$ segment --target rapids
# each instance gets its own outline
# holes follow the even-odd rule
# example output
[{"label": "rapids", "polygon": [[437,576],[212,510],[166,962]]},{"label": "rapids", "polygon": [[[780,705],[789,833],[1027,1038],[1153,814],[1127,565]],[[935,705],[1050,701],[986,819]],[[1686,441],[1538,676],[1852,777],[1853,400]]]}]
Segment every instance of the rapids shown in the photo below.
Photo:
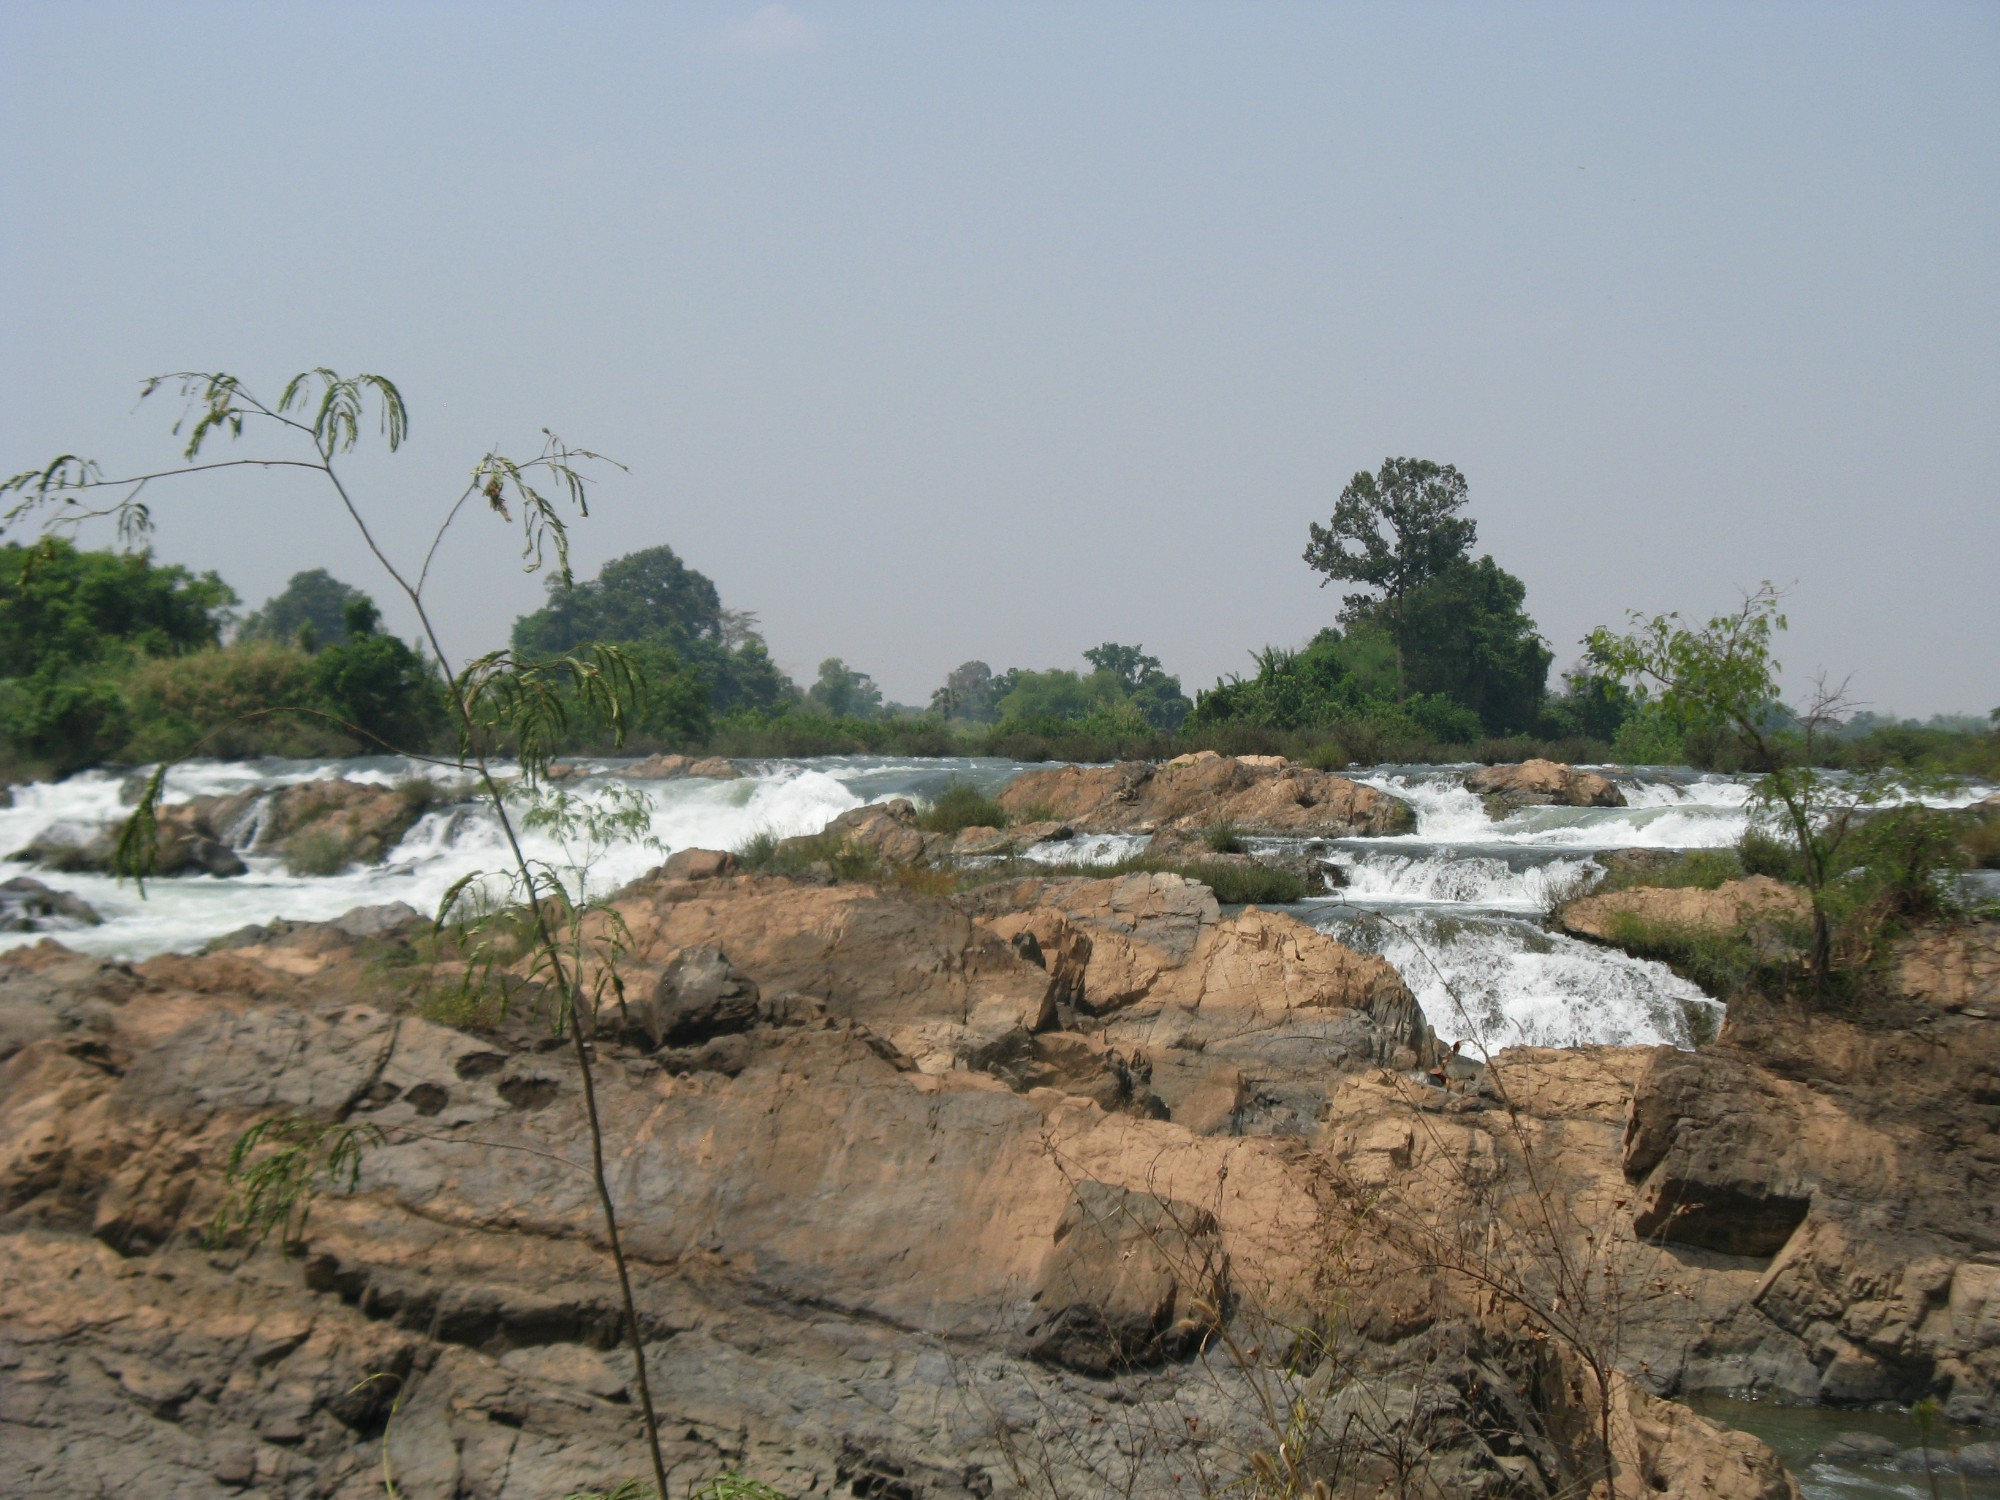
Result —
[{"label": "rapids", "polygon": [[[1527,808],[1495,821],[1462,782],[1467,767],[1385,767],[1354,773],[1358,779],[1412,805],[1417,826],[1408,834],[1311,846],[1258,840],[1268,852],[1307,853],[1331,866],[1340,891],[1293,905],[1292,914],[1390,962],[1404,975],[1440,1035],[1492,1052],[1512,1045],[1695,1044],[1719,1024],[1722,1006],[1662,966],[1549,932],[1542,922],[1556,903],[1587,890],[1604,872],[1593,855],[1633,847],[1674,850],[1731,846],[1744,832],[1749,788],[1744,779],[1667,769],[1611,770],[1630,804],[1624,808]],[[229,880],[196,875],[149,881],[144,892],[106,876],[58,873],[0,859],[0,879],[24,874],[89,901],[104,923],[53,932],[66,945],[118,959],[194,949],[226,931],[279,918],[325,920],[355,907],[401,901],[430,912],[457,880],[503,864],[498,823],[474,802],[451,802],[426,814],[380,864],[325,877],[293,877],[274,855],[245,853],[249,873]],[[895,797],[931,798],[955,779],[992,792],[1024,767],[1002,759],[906,759],[859,756],[743,762],[738,781],[680,780],[622,783],[594,775],[579,784],[584,799],[620,785],[643,801],[648,831],[599,846],[563,845],[547,833],[524,836],[530,857],[584,870],[594,893],[612,892],[681,847],[739,848],[758,835],[812,834],[848,808]],[[423,774],[448,787],[460,778],[393,757],[340,761],[193,762],[169,774],[168,801],[335,776],[387,785]],[[0,810],[0,851],[18,850],[51,824],[99,824],[121,817],[131,772],[93,770],[60,782],[16,786],[12,806]],[[1144,837],[1103,834],[1035,847],[1027,857],[1052,866],[1086,868],[1140,851]],[[39,940],[40,933],[0,934],[0,947]],[[255,835],[254,812],[233,839],[244,845]],[[1945,804],[1975,800],[1989,789],[1968,788]]]}]

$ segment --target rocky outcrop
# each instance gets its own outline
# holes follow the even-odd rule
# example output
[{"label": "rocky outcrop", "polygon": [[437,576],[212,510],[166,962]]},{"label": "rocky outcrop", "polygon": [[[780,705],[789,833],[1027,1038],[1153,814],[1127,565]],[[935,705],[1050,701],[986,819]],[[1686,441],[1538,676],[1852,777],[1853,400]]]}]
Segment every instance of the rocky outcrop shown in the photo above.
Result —
[{"label": "rocky outcrop", "polygon": [[261,853],[277,853],[300,872],[324,874],[354,865],[378,863],[428,809],[435,794],[427,784],[397,788],[336,778],[295,783],[272,792],[251,791],[218,798],[198,798],[188,805],[193,816],[234,846]]},{"label": "rocky outcrop", "polygon": [[1234,758],[1217,756],[1161,764],[1130,762],[1112,766],[1062,766],[1022,773],[1001,790],[998,801],[1013,816],[1040,811],[1084,832],[1150,833],[1163,829],[1197,829],[1230,824],[1245,834],[1293,837],[1339,837],[1404,832],[1415,825],[1410,808],[1394,798],[1336,775],[1289,764],[1269,764],[1275,757]]},{"label": "rocky outcrop", "polygon": [[[354,864],[379,862],[429,807],[433,792],[427,787],[405,789],[334,779],[301,782],[272,791],[250,791],[222,796],[206,796],[158,807],[153,874],[235,876],[247,871],[239,851],[279,854],[302,873],[327,874]],[[59,870],[114,874],[122,825],[56,824],[11,857]]]},{"label": "rocky outcrop", "polygon": [[1696,1334],[1685,1356],[1691,1378],[1710,1385],[1761,1385],[1791,1399],[1859,1403],[1937,1398],[1954,1420],[1995,1423],[2000,1414],[2000,1149],[2000,992],[2000,923],[1922,934],[1898,954],[1897,984],[1857,1017],[1742,1011],[1733,1017],[1720,1046],[1693,1054],[1657,1053],[1635,1080],[1622,1164],[1636,1191],[1635,1230],[1664,1244],[1739,1258],[1757,1274],[1740,1302]]},{"label": "rocky outcrop", "polygon": [[[152,874],[164,877],[193,874],[227,877],[244,874],[247,868],[239,856],[217,835],[204,810],[188,803],[160,808],[156,822]],[[118,874],[118,849],[123,826],[116,824],[90,824],[63,822],[45,828],[25,847],[12,853],[9,858],[62,872]]]},{"label": "rocky outcrop", "polygon": [[1490,815],[1500,817],[1523,806],[1550,805],[1577,807],[1619,807],[1627,804],[1618,786],[1602,775],[1543,759],[1533,759],[1519,764],[1489,766],[1465,776],[1466,789],[1482,795]]},{"label": "rocky outcrop", "polygon": [[1697,887],[1669,888],[1639,886],[1576,898],[1559,907],[1554,919],[1559,928],[1574,935],[1600,941],[1614,941],[1621,922],[1635,922],[1654,929],[1674,929],[1726,934],[1762,928],[1781,932],[1810,918],[1810,904],[1803,889],[1763,876],[1753,876],[1706,889]]},{"label": "rocky outcrop", "polygon": [[[1396,998],[1386,975],[1278,915],[1248,911],[1226,922],[1185,882],[1094,892],[1060,879],[1024,894],[1065,921],[1050,952],[953,901],[884,888],[727,876],[685,882],[656,876],[622,895],[625,1004],[650,993],[659,1026],[630,1041],[598,1028],[595,1089],[654,1393],[677,1476],[741,1467],[789,1492],[965,1497],[1047,1491],[1194,1496],[1285,1436],[1261,1425],[1259,1393],[1331,1435],[1305,1462],[1393,1488],[1392,1453],[1412,1453],[1441,1494],[1582,1492],[1602,1419],[1627,1488],[1764,1497],[1790,1493],[1769,1454],[1616,1377],[1603,1394],[1565,1350],[1437,1271],[1410,1223],[1476,1237],[1490,1268],[1509,1253],[1491,1184],[1518,1184],[1524,1142],[1546,1152],[1570,1205],[1609,1205],[1633,1058],[1552,1053],[1525,1059],[1501,1109],[1442,1112],[1420,1081],[1323,1045],[1318,1020]],[[616,1288],[602,1254],[575,1061],[522,990],[507,1015],[471,1032],[426,1019],[380,977],[408,966],[407,929],[372,919],[270,932],[207,955],[107,966],[46,944],[0,958],[0,1013],[15,1040],[0,1066],[0,1347],[9,1466],[25,1483],[193,1496],[245,1490],[302,1499],[375,1493],[386,1466],[402,1493],[536,1498],[643,1475]],[[1117,1024],[1170,1018],[1319,1072],[1325,1108],[1287,1133],[1208,1132],[1073,1091],[1111,1051]],[[197,1252],[191,1240],[218,1203],[220,1164],[245,1125],[278,1110],[374,1127],[357,1193],[321,1192],[294,1255]],[[1097,939],[1154,978],[1110,1015],[1057,1031],[1059,965],[1088,993]],[[978,1045],[1034,1038],[1030,1078],[982,1072]],[[1325,1328],[1309,1364],[1282,1331]],[[1247,1093],[1265,1063],[1240,1052]]]},{"label": "rocky outcrop", "polygon": [[897,798],[886,802],[866,804],[847,810],[830,821],[818,834],[793,837],[779,842],[780,854],[809,858],[842,846],[888,864],[908,864],[930,860],[951,850],[952,840],[948,835],[927,833],[919,827],[916,806],[907,798]]},{"label": "rocky outcrop", "polygon": [[30,877],[15,877],[0,884],[0,933],[59,931],[99,925],[102,919],[96,909],[80,897],[54,889]]},{"label": "rocky outcrop", "polygon": [[641,780],[673,779],[684,776],[695,762],[695,757],[678,754],[656,753],[629,765],[613,770],[610,774],[624,779]]},{"label": "rocky outcrop", "polygon": [[674,851],[660,868],[658,874],[661,879],[672,881],[687,881],[717,878],[735,873],[738,867],[738,859],[733,852],[693,848]]},{"label": "rocky outcrop", "polygon": [[[1463,1089],[1423,1082],[1435,1044],[1391,969],[1275,911],[1220,912],[1207,889],[1170,875],[1036,877],[944,898],[876,884],[799,882],[681,867],[620,894],[621,989],[597,985],[596,1090],[654,1386],[681,1474],[741,1466],[793,1493],[1016,1494],[1031,1458],[1071,1492],[1195,1493],[1183,1476],[1275,1450],[1249,1379],[1368,1439],[1344,1457],[1364,1470],[1401,1441],[1439,1493],[1579,1493],[1600,1430],[1633,1493],[1787,1495],[1768,1453],[1663,1401],[1674,1391],[1726,1387],[1843,1403],[1939,1398],[1957,1421],[2000,1421],[1999,924],[1926,933],[1895,954],[1896,991],[1847,1016],[1739,1008],[1714,1048],[1508,1050]],[[203,954],[110,965],[46,943],[0,956],[0,1435],[15,1473],[150,1493],[360,1494],[388,1460],[403,1492],[541,1497],[644,1472],[585,1159],[581,1080],[522,970],[511,1010],[458,1030],[409,993],[425,929],[412,912],[375,910],[332,924],[269,924]],[[355,1195],[321,1194],[295,1257],[193,1248],[218,1201],[220,1166],[245,1124],[280,1110],[379,1128]],[[1332,1330],[1308,1380],[1289,1356],[1301,1326]]]}]

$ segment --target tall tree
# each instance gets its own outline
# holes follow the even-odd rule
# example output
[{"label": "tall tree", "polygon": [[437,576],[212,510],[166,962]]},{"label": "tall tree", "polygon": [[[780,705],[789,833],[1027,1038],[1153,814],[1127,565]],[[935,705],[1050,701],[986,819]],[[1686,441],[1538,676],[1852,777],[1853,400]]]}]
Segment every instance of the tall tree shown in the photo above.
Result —
[{"label": "tall tree", "polygon": [[236,634],[239,640],[269,640],[306,645],[308,650],[343,643],[349,638],[344,611],[353,600],[368,600],[366,593],[332,577],[324,568],[294,573],[285,588],[244,619]]},{"label": "tall tree", "polygon": [[1379,593],[1357,592],[1344,597],[1344,618],[1355,620],[1378,609],[1402,652],[1404,601],[1413,591],[1467,557],[1476,540],[1476,523],[1458,514],[1468,499],[1466,480],[1454,466],[1407,458],[1386,458],[1377,473],[1357,472],[1341,492],[1329,525],[1312,523],[1304,560],[1327,581],[1355,582]]},{"label": "tall tree", "polygon": [[808,700],[833,717],[873,718],[882,709],[883,695],[869,674],[856,671],[839,658],[827,658],[820,663],[817,679],[807,694]]},{"label": "tall tree", "polygon": [[1553,656],[1525,610],[1525,583],[1484,555],[1476,562],[1455,562],[1413,589],[1403,601],[1400,640],[1407,688],[1418,694],[1440,694],[1474,711],[1487,734],[1531,733],[1538,725]]},{"label": "tall tree", "polygon": [[946,719],[959,719],[977,723],[988,722],[997,717],[994,673],[985,661],[974,660],[963,663],[948,675],[943,685],[932,694],[930,710]]},{"label": "tall tree", "polygon": [[1122,681],[1128,692],[1135,690],[1149,675],[1162,673],[1162,664],[1159,658],[1145,654],[1142,645],[1134,646],[1106,642],[1081,654],[1097,670],[1111,673]]},{"label": "tall tree", "polygon": [[643,644],[664,648],[705,683],[715,711],[771,709],[796,690],[771,661],[752,612],[723,608],[715,583],[680,559],[671,546],[661,544],[607,562],[596,579],[565,588],[552,580],[546,607],[517,619],[513,634],[514,650],[528,656],[551,657],[592,642]]}]

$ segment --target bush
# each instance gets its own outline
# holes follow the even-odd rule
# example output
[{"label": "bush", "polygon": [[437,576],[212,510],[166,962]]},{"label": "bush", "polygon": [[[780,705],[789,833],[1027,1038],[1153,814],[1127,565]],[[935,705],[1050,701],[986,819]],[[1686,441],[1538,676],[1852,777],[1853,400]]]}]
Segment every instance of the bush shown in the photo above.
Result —
[{"label": "bush", "polygon": [[1308,893],[1305,880],[1294,872],[1266,865],[1195,861],[1181,864],[1167,864],[1159,868],[1209,886],[1221,904],[1285,905],[1303,900]]},{"label": "bush", "polygon": [[1219,854],[1240,854],[1246,852],[1240,832],[1234,823],[1225,822],[1211,827],[1204,831],[1203,838],[1209,850]]},{"label": "bush", "polygon": [[199,742],[201,754],[220,757],[270,755],[309,757],[352,754],[361,747],[354,738],[309,712],[271,712],[284,709],[316,710],[324,706],[314,674],[314,658],[293,646],[267,641],[141,662],[123,683],[133,725],[128,739],[110,750],[108,758],[137,763],[179,757]]},{"label": "bush", "polygon": [[1728,930],[1655,921],[1627,911],[1611,915],[1605,930],[1610,943],[1636,956],[1662,962],[1712,996],[1729,1002],[1749,990],[1773,997],[1783,995],[1800,973],[1806,932],[1804,924],[1778,935],[1787,941],[1772,941],[1771,933],[1742,929]]},{"label": "bush", "polygon": [[946,786],[918,816],[918,826],[928,832],[953,835],[968,827],[1005,828],[1010,817],[998,803],[969,784],[954,780]]},{"label": "bush", "polygon": [[352,862],[350,842],[332,829],[309,828],[293,835],[284,842],[281,851],[285,867],[290,874],[300,877],[322,877],[334,875],[349,867]]}]

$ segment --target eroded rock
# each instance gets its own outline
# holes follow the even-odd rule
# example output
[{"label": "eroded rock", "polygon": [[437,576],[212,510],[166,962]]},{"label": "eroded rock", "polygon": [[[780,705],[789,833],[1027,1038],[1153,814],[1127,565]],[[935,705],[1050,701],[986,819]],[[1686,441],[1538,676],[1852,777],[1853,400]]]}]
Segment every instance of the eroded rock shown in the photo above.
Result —
[{"label": "eroded rock", "polygon": [[1298,766],[1269,764],[1278,757],[1196,757],[1163,764],[1129,762],[1107,767],[1063,766],[1022,773],[1001,790],[998,800],[1011,815],[1042,808],[1081,832],[1149,832],[1169,828],[1197,829],[1228,824],[1247,834],[1302,837],[1336,837],[1403,832],[1414,826],[1414,815],[1405,803],[1339,776]]}]

